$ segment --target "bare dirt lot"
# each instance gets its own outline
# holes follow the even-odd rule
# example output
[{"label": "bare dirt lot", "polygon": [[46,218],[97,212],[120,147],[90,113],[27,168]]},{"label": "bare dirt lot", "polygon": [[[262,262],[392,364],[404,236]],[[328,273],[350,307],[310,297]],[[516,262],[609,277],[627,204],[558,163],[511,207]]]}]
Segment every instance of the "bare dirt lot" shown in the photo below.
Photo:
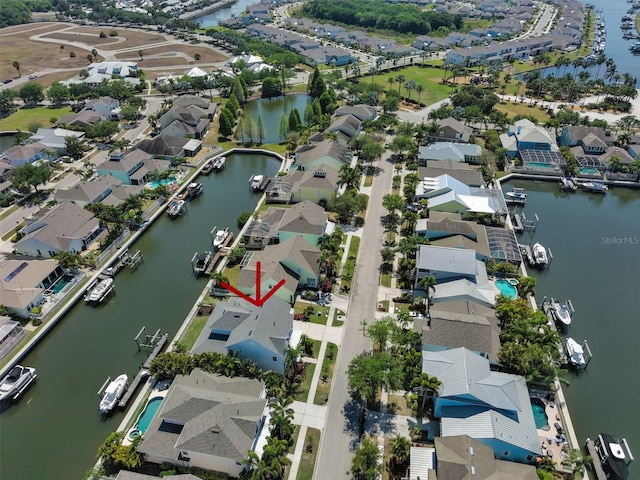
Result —
[{"label": "bare dirt lot", "polygon": [[[144,61],[139,64],[142,69],[146,65],[151,66],[166,65],[173,65],[185,63],[185,59],[178,55],[173,54],[170,52],[181,52],[193,59],[196,53],[200,54],[200,60],[197,62],[210,63],[223,61],[227,58],[209,47],[201,45],[175,44],[171,45],[151,48],[142,48]],[[137,52],[125,52],[116,54],[116,58],[123,60],[130,60],[139,59]],[[161,55],[167,58],[163,63],[158,63],[150,65],[146,62],[153,60],[145,58],[153,55]]]},{"label": "bare dirt lot", "polygon": [[95,34],[85,34],[71,33],[71,31],[55,31],[41,37],[45,38],[49,38],[71,42],[81,42],[86,44],[89,46],[98,46],[103,49],[109,49],[109,44],[115,45],[125,43],[117,37],[112,37],[100,38],[99,33]]}]

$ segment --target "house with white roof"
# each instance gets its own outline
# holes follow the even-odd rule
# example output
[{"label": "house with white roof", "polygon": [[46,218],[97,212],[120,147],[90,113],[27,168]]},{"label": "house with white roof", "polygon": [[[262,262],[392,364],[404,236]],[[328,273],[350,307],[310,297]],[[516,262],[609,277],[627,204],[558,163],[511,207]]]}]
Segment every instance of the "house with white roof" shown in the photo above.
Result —
[{"label": "house with white roof", "polygon": [[14,246],[14,250],[20,254],[35,257],[50,258],[62,251],[77,253],[84,251],[102,232],[99,220],[90,212],[70,202],[65,202],[55,206],[46,212],[35,214],[20,231],[21,238]]},{"label": "house with white roof", "polygon": [[419,147],[418,161],[420,165],[428,165],[429,161],[454,160],[459,162],[463,162],[475,164],[479,163],[481,157],[482,151],[480,146],[475,144],[447,142],[436,142],[428,145]]},{"label": "house with white roof", "polygon": [[61,128],[38,128],[35,134],[31,136],[29,140],[36,141],[45,146],[46,148],[54,150],[60,150],[65,148],[65,142],[67,137],[74,137],[81,141],[85,138],[85,133]]},{"label": "house with white roof", "polygon": [[251,361],[264,371],[270,370],[280,373],[285,373],[285,355],[290,343],[293,326],[293,317],[291,305],[277,297],[271,298],[261,307],[257,307],[243,299],[236,297],[231,297],[228,302],[218,302],[209,317],[205,326],[192,349],[192,353],[215,352],[235,356],[242,360],[247,359]]},{"label": "house with white roof", "polygon": [[434,416],[440,419],[441,437],[468,435],[492,448],[496,459],[533,465],[541,454],[539,441],[525,379],[521,376],[491,371],[489,360],[465,348],[459,348],[436,352],[423,350],[422,372],[438,378],[441,382],[440,390],[434,398]]}]

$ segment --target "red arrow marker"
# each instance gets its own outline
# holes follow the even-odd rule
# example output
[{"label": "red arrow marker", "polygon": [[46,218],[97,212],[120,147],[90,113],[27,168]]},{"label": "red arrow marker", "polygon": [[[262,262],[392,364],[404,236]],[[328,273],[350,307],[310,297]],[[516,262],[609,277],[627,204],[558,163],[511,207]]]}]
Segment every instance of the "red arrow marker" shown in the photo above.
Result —
[{"label": "red arrow marker", "polygon": [[284,279],[280,280],[264,297],[261,297],[260,287],[261,263],[259,260],[256,264],[256,297],[255,299],[248,295],[242,292],[225,282],[220,282],[220,286],[239,296],[257,307],[261,307],[276,291],[286,283]]}]

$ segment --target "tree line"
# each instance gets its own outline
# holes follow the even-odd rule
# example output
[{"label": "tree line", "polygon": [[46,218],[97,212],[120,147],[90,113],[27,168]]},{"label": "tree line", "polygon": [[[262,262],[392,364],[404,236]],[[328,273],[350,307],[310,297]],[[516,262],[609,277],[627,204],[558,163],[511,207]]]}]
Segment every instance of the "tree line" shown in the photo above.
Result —
[{"label": "tree line", "polygon": [[383,0],[344,0],[340,2],[333,2],[326,0],[311,0],[303,5],[302,14],[311,18],[340,23],[363,28],[372,28],[416,35],[427,34],[444,26],[451,31],[460,30],[463,26],[462,16],[444,12],[424,11],[413,5],[402,5],[389,3]]}]

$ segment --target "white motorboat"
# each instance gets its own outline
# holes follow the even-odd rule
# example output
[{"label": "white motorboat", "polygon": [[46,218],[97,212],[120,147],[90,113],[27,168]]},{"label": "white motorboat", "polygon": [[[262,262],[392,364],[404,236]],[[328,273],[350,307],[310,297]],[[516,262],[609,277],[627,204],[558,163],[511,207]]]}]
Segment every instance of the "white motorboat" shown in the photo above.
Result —
[{"label": "white motorboat", "polygon": [[19,365],[15,365],[3,379],[0,383],[0,401],[3,401],[11,399],[16,400],[21,394],[37,377],[35,368],[30,367],[26,367]]},{"label": "white motorboat", "polygon": [[183,213],[185,201],[181,199],[178,199],[171,201],[167,208],[167,213],[169,217],[174,218],[179,216]]},{"label": "white motorboat", "polygon": [[111,381],[104,391],[99,405],[99,409],[102,414],[109,414],[117,404],[124,393],[128,382],[128,377],[126,374],[122,374],[112,381]]},{"label": "white motorboat", "polygon": [[204,252],[196,254],[194,268],[194,274],[201,275],[205,273],[206,269],[211,261],[212,257],[212,252],[208,251],[204,251]]},{"label": "white motorboat", "polygon": [[571,337],[567,337],[565,341],[565,347],[567,355],[568,360],[571,365],[576,368],[586,368],[586,360],[583,347]]},{"label": "white motorboat", "polygon": [[254,191],[258,191],[263,189],[265,185],[266,181],[266,177],[262,174],[252,175],[250,182],[251,189]]},{"label": "white motorboat", "polygon": [[567,300],[563,302],[557,301],[552,298],[551,301],[551,313],[556,322],[565,327],[570,325],[572,320],[572,316],[574,312],[571,302]]},{"label": "white motorboat", "polygon": [[574,178],[568,177],[562,177],[560,180],[560,186],[562,190],[569,192],[575,192],[577,189],[577,185],[573,179]]},{"label": "white motorboat", "polygon": [[97,283],[85,296],[85,302],[92,304],[98,304],[102,302],[114,288],[114,282],[113,278],[104,278]]},{"label": "white motorboat", "polygon": [[596,193],[607,193],[608,189],[607,185],[601,182],[597,181],[589,181],[583,183],[582,186],[585,190]]},{"label": "white motorboat", "polygon": [[212,164],[213,170],[219,171],[223,169],[224,169],[226,162],[226,157],[224,156],[218,156],[213,160]]},{"label": "white motorboat", "polygon": [[594,462],[599,461],[608,480],[627,480],[630,478],[629,473],[629,465],[634,459],[626,439],[618,440],[608,434],[602,433],[597,437],[595,444],[595,448],[598,458],[593,458]]},{"label": "white motorboat", "polygon": [[203,185],[197,182],[193,182],[188,185],[185,195],[185,198],[189,200],[193,199],[200,195],[203,191]]},{"label": "white motorboat", "polygon": [[535,243],[532,248],[533,259],[535,264],[540,268],[544,268],[549,264],[548,256],[546,248],[539,243]]},{"label": "white motorboat", "polygon": [[505,192],[505,199],[507,203],[521,204],[525,204],[527,199],[527,195],[524,188],[515,187],[509,192]]},{"label": "white motorboat", "polygon": [[220,249],[224,244],[229,234],[229,228],[227,227],[226,229],[217,231],[213,241],[213,245],[216,250]]}]

